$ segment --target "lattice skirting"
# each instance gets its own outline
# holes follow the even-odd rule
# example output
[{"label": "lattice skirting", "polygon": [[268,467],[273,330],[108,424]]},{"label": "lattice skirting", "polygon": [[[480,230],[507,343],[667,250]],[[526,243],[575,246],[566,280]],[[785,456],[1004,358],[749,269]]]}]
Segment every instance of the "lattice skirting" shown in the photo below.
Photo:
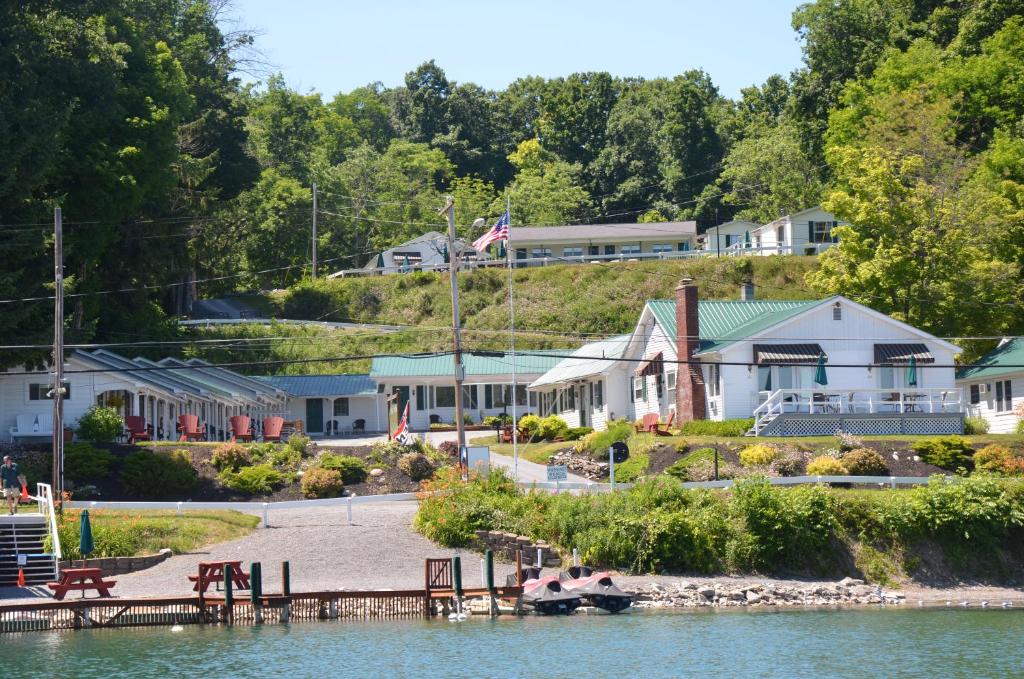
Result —
[{"label": "lattice skirting", "polygon": [[862,435],[928,435],[959,434],[963,433],[963,421],[961,415],[955,415],[932,417],[886,417],[874,418],[852,417],[810,417],[797,414],[780,415],[764,432],[764,436],[833,436],[839,431]]}]

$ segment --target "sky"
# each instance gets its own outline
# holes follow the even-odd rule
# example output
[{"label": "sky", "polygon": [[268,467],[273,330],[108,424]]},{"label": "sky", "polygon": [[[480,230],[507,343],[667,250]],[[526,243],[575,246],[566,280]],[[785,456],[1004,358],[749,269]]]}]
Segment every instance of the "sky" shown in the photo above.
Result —
[{"label": "sky", "polygon": [[488,89],[501,89],[520,76],[535,75],[551,78],[581,71],[607,71],[617,76],[668,77],[698,67],[708,72],[724,96],[737,97],[741,88],[760,83],[774,73],[787,75],[801,64],[800,46],[789,20],[798,0],[617,0],[514,0],[503,2],[488,0],[439,0],[433,3],[404,0],[232,0],[232,10],[239,27],[257,30],[257,45],[272,72],[282,72],[289,86],[304,93],[315,89],[327,98],[377,80],[390,87],[402,85],[405,73],[433,58],[452,81],[476,83]]}]

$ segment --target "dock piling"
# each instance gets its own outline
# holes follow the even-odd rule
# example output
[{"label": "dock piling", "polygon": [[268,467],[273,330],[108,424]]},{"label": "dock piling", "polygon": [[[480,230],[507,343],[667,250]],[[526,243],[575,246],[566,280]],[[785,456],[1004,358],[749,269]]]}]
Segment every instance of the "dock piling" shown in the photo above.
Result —
[{"label": "dock piling", "polygon": [[262,596],[261,565],[259,562],[252,562],[250,569],[250,598],[254,613],[254,620],[256,624],[263,624]]},{"label": "dock piling", "polygon": [[290,598],[291,594],[290,581],[290,565],[288,561],[283,561],[281,566],[282,578],[282,593],[285,598],[282,604],[280,619],[282,623],[288,622],[290,613]]},{"label": "dock piling", "polygon": [[233,569],[229,567],[225,568],[224,585],[224,614],[226,623],[230,625],[233,621]]}]

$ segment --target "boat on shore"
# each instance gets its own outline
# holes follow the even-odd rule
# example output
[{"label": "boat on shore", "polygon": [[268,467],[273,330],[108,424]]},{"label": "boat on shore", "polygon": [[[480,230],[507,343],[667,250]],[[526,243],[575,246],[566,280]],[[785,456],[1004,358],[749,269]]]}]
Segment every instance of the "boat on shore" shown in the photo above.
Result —
[{"label": "boat on shore", "polygon": [[631,606],[633,597],[616,586],[613,581],[609,572],[605,571],[597,571],[585,566],[573,566],[559,575],[562,588],[570,593],[578,595],[587,604],[611,613],[616,613],[626,610]]},{"label": "boat on shore", "polygon": [[[559,577],[554,575],[541,577],[541,568],[526,567],[522,569],[523,593],[522,597],[523,605],[541,615],[568,615],[574,612],[582,603],[582,598],[576,593],[567,591],[562,585]],[[516,575],[511,575],[508,580],[511,584],[515,579]]]}]

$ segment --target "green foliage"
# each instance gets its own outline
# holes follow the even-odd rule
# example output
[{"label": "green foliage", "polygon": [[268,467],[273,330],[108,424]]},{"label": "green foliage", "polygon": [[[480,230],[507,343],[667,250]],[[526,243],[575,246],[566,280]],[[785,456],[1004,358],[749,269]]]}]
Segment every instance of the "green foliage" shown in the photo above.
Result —
[{"label": "green foliage", "polygon": [[973,450],[964,438],[957,436],[924,439],[916,442],[912,445],[912,449],[919,454],[922,460],[929,464],[953,471],[962,468],[966,468],[969,463]]},{"label": "green foliage", "polygon": [[543,419],[538,416],[533,414],[528,414],[519,419],[519,426],[530,440],[536,440],[539,436],[541,420]]},{"label": "green foliage", "polygon": [[565,437],[567,441],[577,441],[590,434],[594,431],[592,427],[575,427],[568,429]]},{"label": "green foliage", "polygon": [[88,441],[104,443],[112,441],[124,432],[124,422],[118,411],[114,408],[93,405],[79,419],[78,423],[79,427],[78,432],[79,436]]},{"label": "green foliage", "polygon": [[753,425],[753,419],[736,419],[723,421],[701,420],[694,420],[683,423],[680,432],[685,436],[743,436]]},{"label": "green foliage", "polygon": [[707,478],[695,478],[695,472],[698,468],[702,468],[706,465],[710,465],[713,471],[714,460],[716,452],[714,448],[705,447],[699,448],[687,454],[681,459],[677,461],[665,469],[665,473],[678,479],[685,482],[690,481],[703,481]]},{"label": "green foliage", "polygon": [[616,481],[626,483],[633,482],[644,476],[650,465],[650,458],[648,454],[644,452],[632,453],[628,459],[615,465]]},{"label": "green foliage", "polygon": [[768,465],[776,459],[778,455],[778,450],[772,446],[765,444],[756,444],[745,447],[740,451],[739,456],[741,464],[745,467],[764,466]]},{"label": "green foliage", "polygon": [[228,442],[216,447],[212,453],[210,462],[219,472],[229,468],[232,471],[236,471],[241,467],[250,464],[252,460],[249,450],[237,443],[232,443]]},{"label": "green foliage", "polygon": [[138,451],[129,455],[124,459],[120,476],[120,482],[125,491],[133,495],[146,498],[159,498],[178,495],[191,491],[197,484],[198,474],[192,465],[191,456],[188,450],[180,449],[167,454],[145,451]]},{"label": "green foliage", "polygon": [[987,420],[982,417],[969,416],[964,418],[964,434],[969,435],[981,435],[989,433],[989,424]]},{"label": "green foliage", "polygon": [[64,446],[64,463],[65,477],[77,483],[100,480],[108,475],[113,462],[113,456],[106,450],[97,448],[85,443],[75,443]]},{"label": "green foliage", "polygon": [[975,469],[987,472],[1009,476],[1024,476],[1024,457],[1015,454],[1010,448],[997,444],[991,444],[975,452],[972,459]]},{"label": "green foliage", "polygon": [[324,453],[317,460],[317,466],[339,472],[341,480],[345,485],[349,485],[361,483],[367,478],[369,471],[363,460],[355,456],[339,455],[331,453]]},{"label": "green foliage", "polygon": [[425,454],[418,452],[410,452],[403,455],[398,461],[398,467],[400,471],[414,481],[421,481],[431,477],[436,469],[431,461]]},{"label": "green foliage", "polygon": [[267,461],[273,454],[281,448],[281,445],[271,442],[250,443],[248,450],[252,461],[257,462]]},{"label": "green foliage", "polygon": [[297,435],[291,435],[285,444],[288,449],[297,453],[301,456],[305,456],[311,439],[307,436]]},{"label": "green foliage", "polygon": [[880,476],[889,474],[888,466],[882,456],[877,452],[869,448],[862,448],[845,453],[840,459],[840,463],[849,475],[856,476]]},{"label": "green foliage", "polygon": [[226,487],[244,494],[262,496],[268,495],[289,480],[289,476],[279,471],[269,464],[264,464],[242,467],[236,472],[227,468],[218,475],[218,480]]},{"label": "green foliage", "polygon": [[626,420],[616,420],[608,423],[606,429],[590,433],[579,440],[575,447],[576,451],[580,453],[587,453],[596,458],[607,459],[608,449],[613,443],[627,441],[634,433],[633,423]]},{"label": "green foliage", "polygon": [[483,418],[481,424],[492,428],[502,424],[511,424],[511,415],[491,415]]},{"label": "green foliage", "polygon": [[303,496],[309,498],[322,498],[339,497],[344,487],[341,472],[335,469],[320,467],[313,467],[305,471],[302,476],[300,484]]},{"label": "green foliage", "polygon": [[549,415],[541,420],[538,432],[538,437],[542,440],[546,440],[565,439],[568,434],[568,425],[564,419],[556,415]]},{"label": "green foliage", "polygon": [[806,474],[810,476],[842,476],[848,474],[847,470],[839,460],[828,455],[823,455],[813,458],[806,466]]}]

